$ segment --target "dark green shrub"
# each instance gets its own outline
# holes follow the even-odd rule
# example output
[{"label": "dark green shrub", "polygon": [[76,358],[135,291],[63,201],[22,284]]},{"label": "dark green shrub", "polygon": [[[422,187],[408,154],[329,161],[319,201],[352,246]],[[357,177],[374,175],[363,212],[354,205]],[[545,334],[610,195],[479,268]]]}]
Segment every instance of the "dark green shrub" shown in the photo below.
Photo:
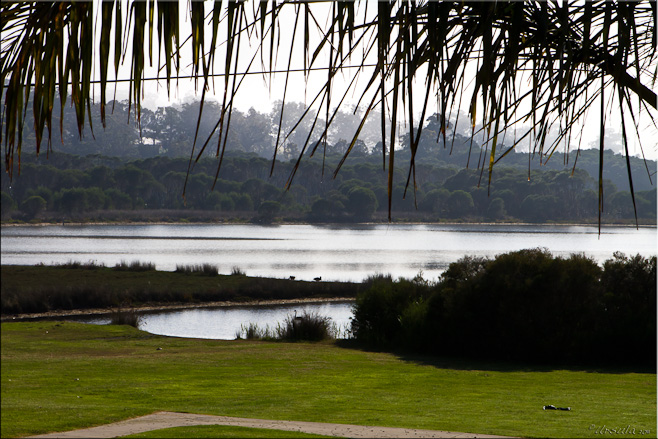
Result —
[{"label": "dark green shrub", "polygon": [[656,257],[645,258],[640,255],[628,257],[617,251],[612,259],[605,261],[601,284],[602,291],[600,316],[600,352],[617,357],[625,356],[630,359],[655,361],[656,355]]},{"label": "dark green shrub", "polygon": [[396,282],[391,282],[385,278],[379,280],[375,280],[371,287],[364,292],[358,295],[355,305],[351,331],[357,339],[379,347],[391,346],[394,341],[403,338],[402,331],[401,316],[409,305],[427,295],[430,288],[423,284],[403,279]]},{"label": "dark green shrub", "polygon": [[494,260],[466,257],[450,265],[436,286],[405,280],[394,282],[374,279],[370,288],[357,297],[352,331],[358,340],[377,347],[400,348],[445,355],[528,361],[554,364],[564,362],[570,363],[656,365],[656,258],[630,257],[615,253],[615,258],[605,262],[603,269],[590,258],[578,253],[567,258],[555,257],[543,249],[530,249],[499,255]]},{"label": "dark green shrub", "polygon": [[481,264],[461,264],[448,270],[439,292],[443,297],[442,305],[437,310],[443,315],[436,315],[433,310],[428,313],[429,319],[438,321],[442,331],[442,338],[438,344],[443,350],[460,355],[478,355],[508,359],[545,360],[579,356],[577,341],[587,329],[583,322],[591,313],[590,308],[595,299],[600,269],[593,260],[579,255],[573,255],[569,259],[555,258],[547,250],[533,249],[499,255],[494,260]]}]

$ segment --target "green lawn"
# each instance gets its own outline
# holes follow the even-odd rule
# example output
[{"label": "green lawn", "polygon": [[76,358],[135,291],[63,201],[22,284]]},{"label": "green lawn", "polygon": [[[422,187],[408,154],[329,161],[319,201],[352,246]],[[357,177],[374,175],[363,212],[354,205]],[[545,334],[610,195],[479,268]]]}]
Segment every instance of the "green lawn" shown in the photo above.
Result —
[{"label": "green lawn", "polygon": [[[600,428],[620,429],[629,425],[640,435],[640,429],[656,436],[656,373],[538,369],[522,365],[444,360],[427,357],[408,357],[343,348],[332,342],[319,344],[241,341],[197,340],[156,336],[125,326],[101,326],[46,321],[2,324],[1,437],[14,437],[93,426],[163,410],[254,418],[328,422],[483,433],[530,437],[602,437]],[[572,411],[543,411],[543,405],[570,406]]]}]

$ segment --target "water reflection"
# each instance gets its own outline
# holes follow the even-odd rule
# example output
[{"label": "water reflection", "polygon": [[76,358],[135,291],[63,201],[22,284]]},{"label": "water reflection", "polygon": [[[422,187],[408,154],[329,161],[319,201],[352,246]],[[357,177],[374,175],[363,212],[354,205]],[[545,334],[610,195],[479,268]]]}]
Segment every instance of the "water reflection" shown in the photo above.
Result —
[{"label": "water reflection", "polygon": [[[319,315],[331,318],[331,323],[337,327],[340,336],[345,336],[351,322],[353,302],[348,301],[342,302],[323,302],[276,305],[231,306],[142,313],[138,328],[154,334],[179,337],[230,340],[235,339],[242,327],[253,323],[262,329],[269,328],[274,330],[278,324],[283,324],[287,317],[294,315],[296,310],[298,315],[305,312],[310,314],[315,313]],[[106,316],[96,317],[78,317],[70,319],[81,322],[96,324],[110,324],[110,318]]]},{"label": "water reflection", "polygon": [[94,261],[110,266],[125,261],[153,262],[158,270],[174,271],[177,265],[201,264],[208,263],[217,266],[220,273],[228,275],[236,265],[249,276],[284,278],[294,276],[299,280],[311,281],[316,275],[328,280],[359,282],[374,273],[389,273],[395,278],[402,277],[412,278],[422,269],[425,279],[436,280],[449,264],[466,255],[490,258],[502,253],[528,248],[545,247],[555,255],[567,257],[572,253],[584,251],[600,264],[611,257],[615,251],[650,256],[657,254],[656,227],[603,227],[599,237],[597,227],[587,226],[535,225],[448,224],[334,225],[282,225],[278,226],[173,224],[169,225],[138,225],[26,226],[1,228],[2,264],[28,265]]}]

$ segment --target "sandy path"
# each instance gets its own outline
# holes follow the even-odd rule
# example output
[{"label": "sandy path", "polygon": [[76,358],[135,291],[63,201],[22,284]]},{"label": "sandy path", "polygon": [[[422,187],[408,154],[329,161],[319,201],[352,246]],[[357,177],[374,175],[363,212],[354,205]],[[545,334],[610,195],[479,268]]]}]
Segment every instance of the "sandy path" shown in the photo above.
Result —
[{"label": "sandy path", "polygon": [[322,435],[355,438],[499,438],[505,436],[499,436],[431,430],[423,430],[396,428],[308,422],[266,420],[168,412],[158,412],[152,414],[111,424],[85,429],[34,436],[34,438],[110,438],[165,428],[200,425],[223,425],[305,432]]}]

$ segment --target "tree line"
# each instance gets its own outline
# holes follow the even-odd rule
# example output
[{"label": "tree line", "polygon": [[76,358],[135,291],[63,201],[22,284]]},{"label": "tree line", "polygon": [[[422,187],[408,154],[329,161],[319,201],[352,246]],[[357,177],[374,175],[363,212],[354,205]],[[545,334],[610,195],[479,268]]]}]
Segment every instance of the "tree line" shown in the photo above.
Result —
[{"label": "tree line", "polygon": [[[330,151],[323,155],[316,155],[302,162],[289,189],[285,185],[294,167],[294,160],[277,161],[275,173],[270,177],[271,161],[252,153],[228,153],[215,184],[216,161],[208,158],[199,160],[188,175],[189,158],[160,157],[132,160],[94,155],[84,157],[58,153],[48,157],[24,158],[20,175],[10,180],[6,174],[2,175],[2,217],[6,220],[96,220],[112,218],[112,212],[123,211],[156,213],[175,211],[180,219],[189,213],[203,211],[210,218],[236,218],[244,221],[269,222],[280,220],[319,222],[368,221],[384,218],[388,203],[387,174],[382,170],[380,157],[370,154],[353,156],[334,178],[331,171],[340,160],[341,154]],[[493,181],[489,186],[481,169],[463,168],[438,161],[416,165],[415,182],[405,188],[407,169],[402,158],[395,170],[398,184],[393,187],[392,208],[395,220],[462,221],[588,222],[596,220],[598,199],[597,182],[583,169],[534,169],[528,182],[528,168],[505,166],[497,167]],[[619,190],[611,180],[604,180],[605,205],[603,219],[608,222],[631,221],[634,217],[633,205],[629,191]],[[648,190],[636,190],[635,194],[638,217],[644,222],[656,223],[656,188]],[[611,161],[623,161],[623,157],[613,156]]]}]

